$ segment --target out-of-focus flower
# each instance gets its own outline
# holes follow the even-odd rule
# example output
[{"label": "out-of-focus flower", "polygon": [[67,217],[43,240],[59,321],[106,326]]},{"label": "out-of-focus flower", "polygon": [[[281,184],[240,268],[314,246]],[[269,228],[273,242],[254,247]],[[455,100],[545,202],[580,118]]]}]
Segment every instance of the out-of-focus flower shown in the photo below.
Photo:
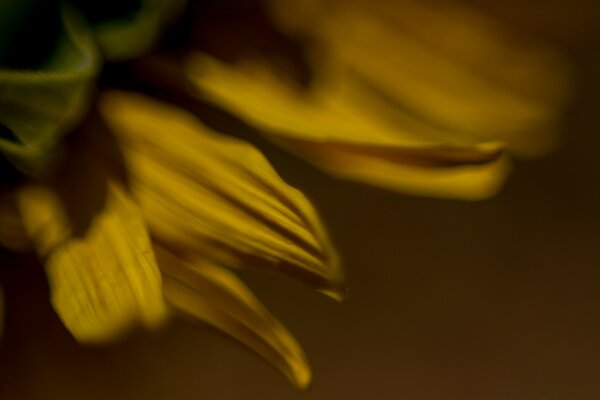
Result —
[{"label": "out-of-focus flower", "polygon": [[353,0],[274,0],[268,2],[275,21],[283,32],[305,43],[313,76],[309,89],[301,88],[282,71],[256,57],[232,66],[200,54],[189,57],[187,74],[206,97],[257,127],[268,137],[336,175],[414,194],[465,199],[482,199],[497,193],[510,168],[509,153],[521,157],[533,157],[548,153],[556,144],[556,125],[570,92],[569,72],[565,60],[556,49],[507,27],[464,3],[450,0],[387,0],[375,1]]},{"label": "out-of-focus flower", "polygon": [[[243,283],[228,268],[248,268],[271,271],[297,278],[336,298],[340,296],[342,274],[339,263],[315,210],[302,193],[285,184],[258,150],[246,142],[215,133],[188,112],[142,94],[115,90],[101,92],[95,101],[90,101],[101,58],[121,60],[137,56],[151,45],[166,17],[180,7],[180,2],[150,0],[139,2],[76,2],[31,1],[2,3],[0,15],[7,25],[2,25],[3,54],[0,75],[0,152],[14,167],[34,176],[3,191],[0,203],[0,244],[9,249],[33,249],[43,261],[50,286],[52,305],[68,330],[82,343],[96,343],[114,340],[137,326],[153,328],[161,325],[170,311],[207,322],[252,348],[288,376],[301,389],[308,385],[312,376],[303,352],[289,332],[266,310]],[[10,48],[22,32],[22,24],[38,17],[54,39],[39,60]],[[124,19],[114,18],[114,12],[125,11]],[[64,141],[65,134],[75,132]]]},{"label": "out-of-focus flower", "polygon": [[[282,32],[305,45],[312,79],[306,87],[295,83],[269,59],[252,57],[237,63],[225,63],[196,48],[165,56],[175,67],[143,79],[145,94],[96,87],[105,61],[124,63],[147,53],[164,29],[186,9],[183,0],[70,1],[48,0],[8,0],[0,4],[0,174],[8,183],[0,194],[0,244],[9,249],[35,249],[45,265],[55,310],[71,333],[83,343],[114,340],[136,326],[159,327],[170,311],[203,320],[245,343],[283,371],[300,388],[310,382],[310,370],[296,341],[228,268],[251,268],[281,273],[301,280],[334,297],[339,297],[342,275],[336,255],[314,210],[303,194],[288,186],[254,147],[240,140],[220,135],[183,109],[151,96],[169,86],[182,105],[207,99],[257,128],[271,139],[337,175],[415,194],[465,199],[481,199],[496,193],[510,168],[510,153],[525,157],[542,155],[554,146],[552,131],[569,91],[568,75],[561,56],[549,47],[522,36],[462,4],[443,1],[277,0],[265,2]],[[156,59],[142,58],[141,63],[125,65],[144,74]],[[15,184],[15,170],[30,177]],[[128,74],[115,80],[121,83],[138,78]]]}]

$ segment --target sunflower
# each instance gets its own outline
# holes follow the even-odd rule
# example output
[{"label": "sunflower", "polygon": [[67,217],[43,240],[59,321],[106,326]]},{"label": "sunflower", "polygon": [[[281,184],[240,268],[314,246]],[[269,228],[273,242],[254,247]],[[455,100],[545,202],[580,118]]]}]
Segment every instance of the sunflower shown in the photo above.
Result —
[{"label": "sunflower", "polygon": [[[510,168],[510,154],[527,157],[545,154],[555,142],[550,132],[569,94],[568,72],[561,55],[552,48],[522,36],[458,3],[402,1],[280,1],[264,2],[281,36],[304,49],[300,64],[310,72],[306,80],[297,79],[297,63],[252,52],[229,63],[206,52],[191,38],[182,52],[152,47],[174,21],[188,21],[178,37],[194,37],[203,26],[195,23],[200,3],[162,0],[87,2],[82,1],[12,0],[0,6],[0,150],[3,157],[2,176],[5,182],[0,203],[0,243],[15,252],[31,249],[41,258],[48,278],[52,305],[68,330],[82,343],[109,342],[140,326],[152,329],[163,325],[169,315],[183,315],[211,324],[255,350],[302,388],[308,385],[312,376],[304,354],[292,335],[265,309],[231,269],[254,269],[292,276],[336,299],[342,298],[343,276],[336,253],[314,208],[303,194],[285,183],[255,146],[206,126],[194,105],[208,102],[251,125],[268,138],[335,175],[417,195],[477,200],[496,194]],[[215,36],[228,26],[213,23]],[[42,35],[30,33],[32,23]],[[427,27],[414,21],[432,21]]]},{"label": "sunflower", "polygon": [[[104,89],[92,98],[101,60],[122,60],[137,56],[151,44],[161,22],[174,12],[175,3],[148,1],[126,20],[97,19],[100,9],[110,15],[99,3],[94,11],[87,6],[31,1],[27,5],[12,3],[1,15],[22,21],[40,18],[45,27],[58,29],[48,58],[31,70],[32,61],[18,53],[4,57],[12,62],[1,72],[0,117],[4,132],[0,144],[6,163],[29,175],[3,191],[0,236],[4,247],[19,250],[32,248],[43,262],[51,292],[51,302],[63,325],[82,343],[101,343],[118,339],[135,327],[158,328],[170,314],[188,316],[212,325],[249,346],[286,374],[297,387],[305,388],[312,378],[305,356],[294,338],[261,304],[230,268],[248,268],[276,272],[302,280],[336,299],[341,296],[342,274],[336,255],[312,205],[301,192],[287,185],[277,174],[263,155],[249,143],[214,132],[191,113],[144,94]],[[14,35],[23,34],[15,22]]]}]

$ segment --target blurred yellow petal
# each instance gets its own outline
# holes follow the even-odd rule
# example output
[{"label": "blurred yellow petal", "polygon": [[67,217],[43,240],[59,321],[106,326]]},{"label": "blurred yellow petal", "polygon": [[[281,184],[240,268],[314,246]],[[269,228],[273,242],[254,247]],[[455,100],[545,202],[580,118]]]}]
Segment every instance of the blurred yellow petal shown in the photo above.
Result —
[{"label": "blurred yellow petal", "polygon": [[116,92],[104,95],[101,104],[102,114],[120,142],[128,167],[131,189],[140,203],[150,227],[157,240],[184,251],[193,251],[219,259],[222,263],[231,267],[248,267],[283,273],[303,280],[332,295],[340,290],[342,275],[336,255],[313,208],[302,193],[288,186],[276,173],[261,153],[248,143],[212,132],[191,115],[181,110],[140,95]]},{"label": "blurred yellow petal", "polygon": [[48,188],[39,186],[23,188],[19,194],[19,204],[25,225],[38,251],[45,259],[46,270],[52,294],[52,304],[65,325],[78,340],[91,343],[111,340],[119,337],[138,324],[148,327],[156,327],[165,318],[165,307],[162,297],[160,276],[140,211],[120,186],[112,182],[108,184],[106,202],[100,214],[96,215],[88,229],[81,236],[76,234],[63,206],[56,194]]},{"label": "blurred yellow petal", "polygon": [[[456,130],[471,132],[489,139],[506,141],[512,150],[527,155],[536,155],[545,153],[554,146],[556,139],[552,130],[565,97],[561,95],[565,86],[565,80],[561,70],[560,58],[553,60],[550,54],[542,65],[520,60],[515,51],[510,52],[512,65],[523,65],[529,68],[524,79],[519,76],[518,85],[512,87],[493,76],[485,76],[485,72],[459,62],[449,55],[420,41],[411,34],[391,27],[398,26],[364,12],[363,7],[355,10],[348,6],[339,17],[330,19],[328,38],[341,61],[386,95],[400,107],[404,107],[434,123]],[[502,58],[503,53],[491,55],[482,52],[470,58]],[[440,34],[439,41],[452,37],[453,31]],[[541,87],[540,93],[528,94],[520,91],[534,90],[536,86]],[[536,82],[545,77],[543,84],[528,85],[528,82]],[[558,93],[546,93],[555,88]]]},{"label": "blurred yellow petal", "polygon": [[165,250],[157,249],[157,257],[163,276],[165,297],[170,305],[180,312],[205,322],[230,335],[254,350],[282,372],[299,388],[306,388],[311,379],[311,373],[303,351],[287,329],[264,308],[247,287],[232,273],[216,264],[204,259],[197,259],[193,262],[185,262]]},{"label": "blurred yellow petal", "polygon": [[376,102],[360,85],[341,73],[330,73],[328,78],[315,84],[314,90],[303,94],[260,64],[230,67],[206,56],[196,56],[189,61],[190,76],[207,97],[263,130],[280,143],[320,166],[338,175],[414,194],[465,199],[479,199],[495,194],[509,170],[509,162],[503,154],[501,143],[477,139],[474,135],[438,129],[408,115],[399,116],[393,125],[365,111]]},{"label": "blurred yellow petal", "polygon": [[360,5],[359,10],[369,9],[376,18],[383,19],[385,25],[393,29],[393,33],[411,37],[415,42],[468,69],[475,75],[506,86],[510,90],[548,104],[562,104],[570,91],[569,67],[565,57],[558,49],[549,44],[519,32],[462,1],[442,0],[417,1],[411,0],[396,1],[386,0],[367,4],[367,0],[356,0]]},{"label": "blurred yellow petal", "polygon": [[47,257],[57,247],[68,240],[72,230],[72,225],[69,221],[61,201],[58,197],[50,188],[41,186],[28,186],[21,189],[17,194],[17,203],[22,219],[25,228],[35,249],[40,256]]},{"label": "blurred yellow petal", "polygon": [[[318,71],[323,59],[338,62],[366,83],[372,90],[397,106],[399,112],[410,112],[432,123],[449,129],[473,133],[484,138],[506,142],[511,150],[523,156],[537,156],[549,152],[556,144],[555,125],[571,90],[568,69],[564,57],[553,48],[516,32],[464,4],[445,0],[416,1],[408,0],[371,2],[356,0],[342,3],[302,1],[290,8],[290,2],[273,2],[274,12],[281,24],[290,29],[312,34],[325,49],[319,53],[315,63]],[[291,17],[297,7],[309,22],[300,24]]]}]

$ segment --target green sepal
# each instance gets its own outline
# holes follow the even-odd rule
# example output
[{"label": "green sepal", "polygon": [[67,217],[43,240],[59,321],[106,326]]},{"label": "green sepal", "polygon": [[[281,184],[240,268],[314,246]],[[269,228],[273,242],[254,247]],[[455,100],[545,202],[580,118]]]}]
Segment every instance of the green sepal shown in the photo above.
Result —
[{"label": "green sepal", "polygon": [[[124,61],[137,57],[152,47],[167,22],[182,9],[186,0],[141,0],[138,9],[120,17],[109,18],[92,24],[93,34],[104,56],[107,61]],[[114,7],[118,10],[118,1]],[[108,7],[105,3],[104,7]]]},{"label": "green sepal", "polygon": [[99,58],[93,41],[85,25],[78,15],[71,10],[65,8],[62,13],[62,31],[52,54],[45,64],[39,70],[16,70],[0,69],[0,126],[4,133],[0,139],[0,152],[18,168],[25,173],[34,174],[39,173],[51,151],[63,136],[79,122],[88,108],[91,90],[99,69]]}]

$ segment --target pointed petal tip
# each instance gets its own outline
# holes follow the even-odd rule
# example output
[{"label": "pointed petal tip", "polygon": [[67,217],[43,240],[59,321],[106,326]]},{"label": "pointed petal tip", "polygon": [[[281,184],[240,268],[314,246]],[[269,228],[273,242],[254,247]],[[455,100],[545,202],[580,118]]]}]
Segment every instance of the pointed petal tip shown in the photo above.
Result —
[{"label": "pointed petal tip", "polygon": [[321,293],[334,300],[341,303],[345,301],[347,297],[347,292],[346,288],[342,288],[344,289],[327,289],[319,290]]},{"label": "pointed petal tip", "polygon": [[345,275],[340,258],[336,250],[331,246],[329,254],[329,262],[326,264],[330,273],[327,287],[320,288],[319,292],[338,302],[344,302],[347,296],[347,287],[345,283]]},{"label": "pointed petal tip", "polygon": [[294,337],[260,302],[243,282],[232,272],[212,260],[201,258],[186,260],[157,244],[155,248],[163,276],[165,298],[175,312],[209,324],[252,349],[285,375],[298,390],[307,390],[313,376],[304,352]]},{"label": "pointed petal tip", "polygon": [[306,392],[310,389],[312,382],[312,372],[310,367],[307,363],[306,365],[304,365],[296,371],[295,371],[294,375],[289,377],[290,380],[294,387],[301,392]]},{"label": "pointed petal tip", "polygon": [[310,365],[305,354],[299,346],[297,346],[293,356],[293,361],[289,360],[289,371],[282,371],[288,380],[294,387],[297,390],[302,393],[306,393],[310,388],[312,384],[313,375],[311,366]]}]

